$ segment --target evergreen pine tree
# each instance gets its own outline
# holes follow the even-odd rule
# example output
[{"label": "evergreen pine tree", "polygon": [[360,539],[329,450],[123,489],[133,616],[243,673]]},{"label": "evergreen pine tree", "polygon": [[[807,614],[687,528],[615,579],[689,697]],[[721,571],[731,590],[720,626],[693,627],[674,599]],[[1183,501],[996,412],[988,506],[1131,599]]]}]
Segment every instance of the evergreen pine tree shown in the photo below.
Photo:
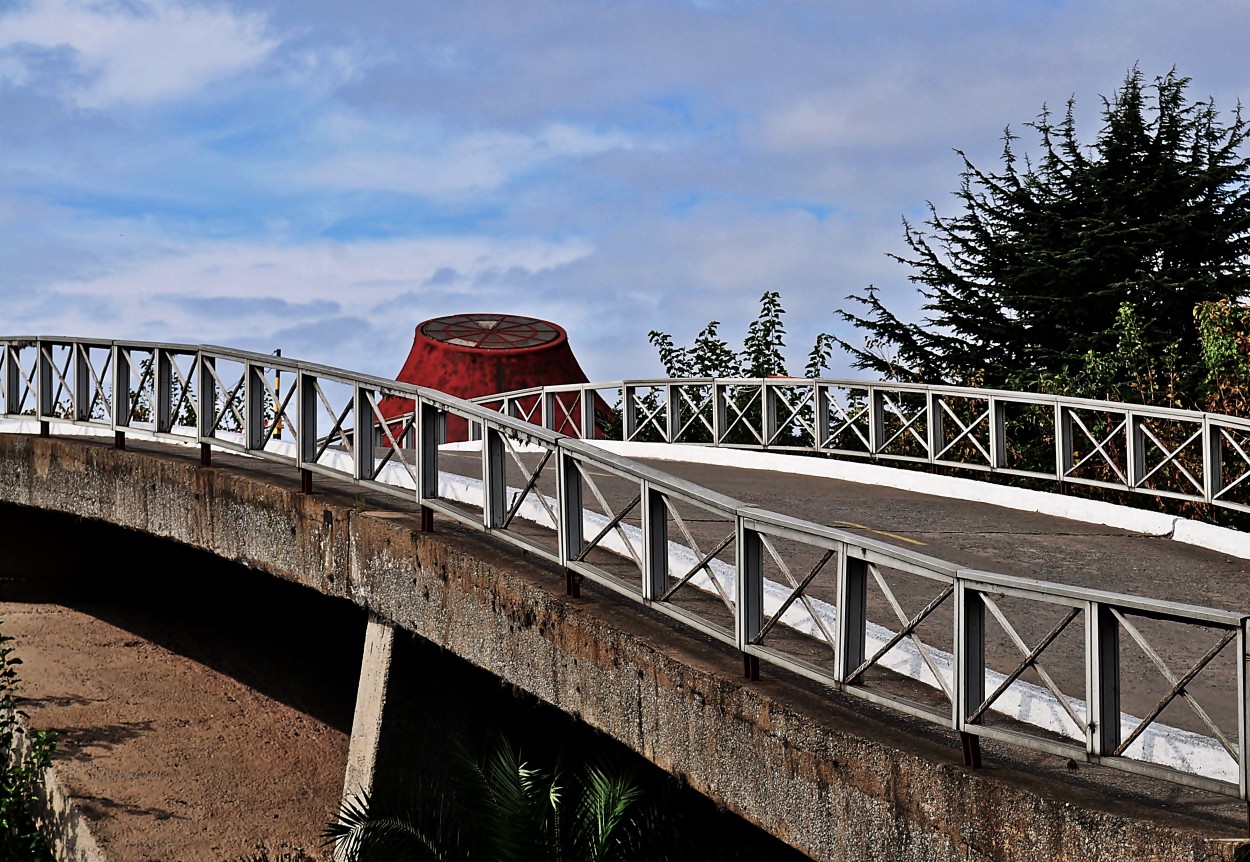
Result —
[{"label": "evergreen pine tree", "polygon": [[1032,386],[1050,375],[1077,374],[1091,357],[1116,350],[1124,307],[1140,321],[1144,351],[1160,357],[1173,351],[1181,378],[1199,376],[1202,356],[1193,312],[1200,303],[1250,294],[1250,160],[1240,152],[1249,130],[1237,106],[1230,122],[1222,122],[1212,102],[1187,100],[1188,80],[1172,70],[1147,87],[1139,70],[1133,68],[1114,97],[1103,100],[1102,129],[1093,146],[1085,147],[1077,139],[1072,100],[1060,120],[1045,110],[1029,126],[1041,139],[1037,162],[1016,155],[1017,136],[1006,131],[999,173],[982,172],[964,154],[957,215],[943,217],[931,203],[923,229],[903,222],[909,254],[893,256],[910,269],[925,301],[926,320],[919,324],[904,322],[886,307],[874,288],[848,298],[864,307],[838,314],[867,333],[863,347],[838,340],[853,355],[856,366],[891,377],[932,382]]}]

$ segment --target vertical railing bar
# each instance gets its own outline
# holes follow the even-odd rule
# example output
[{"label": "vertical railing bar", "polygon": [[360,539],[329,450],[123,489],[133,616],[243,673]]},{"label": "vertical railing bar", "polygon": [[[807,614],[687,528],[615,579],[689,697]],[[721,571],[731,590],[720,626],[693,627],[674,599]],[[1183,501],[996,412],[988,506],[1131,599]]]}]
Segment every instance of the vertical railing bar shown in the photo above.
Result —
[{"label": "vertical railing bar", "polygon": [[966,733],[966,718],[985,701],[985,605],[980,593],[967,585],[963,579],[957,577],[956,584],[955,601],[955,674],[956,696],[953,704],[955,729]]},{"label": "vertical railing bar", "polygon": [[1213,503],[1222,489],[1223,475],[1223,448],[1220,436],[1220,429],[1212,423],[1211,418],[1205,413],[1202,418],[1203,432],[1204,500],[1208,505]]},{"label": "vertical railing bar", "polygon": [[482,461],[483,501],[483,522],[486,529],[491,530],[501,526],[506,512],[506,492],[505,445],[502,432],[487,424],[483,430]]},{"label": "vertical railing bar", "polygon": [[1086,607],[1087,621],[1087,682],[1089,738],[1088,751],[1094,757],[1110,756],[1118,747],[1121,739],[1119,674],[1119,624],[1110,608],[1099,602],[1088,602]]},{"label": "vertical railing bar", "polygon": [[816,405],[814,409],[815,426],[814,437],[814,448],[817,453],[825,451],[827,440],[826,436],[829,423],[829,395],[830,387],[818,382],[813,384],[816,395]]},{"label": "vertical railing bar", "polygon": [[318,419],[318,409],[317,384],[315,375],[301,368],[297,370],[296,385],[298,389],[296,396],[297,404],[296,410],[299,417],[299,426],[297,430],[297,467],[303,471],[316,462],[317,455]]},{"label": "vertical railing bar", "polygon": [[758,660],[746,655],[746,651],[760,632],[764,624],[763,591],[764,574],[763,569],[764,552],[760,532],[747,528],[745,520],[741,514],[735,514],[736,551],[735,616],[735,637],[738,648],[744,655],[747,676],[753,679],[758,677]]},{"label": "vertical railing bar", "polygon": [[36,394],[37,418],[43,421],[50,419],[55,412],[53,378],[53,360],[51,354],[54,344],[38,339],[36,358]]},{"label": "vertical railing bar", "polygon": [[989,401],[990,419],[989,426],[991,461],[991,470],[1005,469],[1007,465],[1006,451],[1006,404],[995,397],[990,395]]},{"label": "vertical railing bar", "polygon": [[247,359],[244,363],[244,447],[246,451],[262,450],[264,446],[264,404],[265,382],[263,378],[264,369]]},{"label": "vertical railing bar", "polygon": [[635,402],[638,387],[622,384],[622,401],[621,408],[623,413],[622,430],[622,441],[627,442],[633,439],[637,432],[637,406]]},{"label": "vertical railing bar", "polygon": [[851,545],[841,544],[838,571],[838,614],[837,618],[839,649],[835,657],[835,681],[841,684],[854,684],[849,676],[856,669],[861,666],[866,658],[867,616],[866,610],[868,567],[866,560],[852,556]]},{"label": "vertical railing bar", "polygon": [[113,377],[113,412],[112,423],[114,432],[121,433],[121,429],[129,426],[131,413],[131,394],[130,389],[131,367],[129,352],[120,344],[114,343],[112,347],[113,355],[112,361]]},{"label": "vertical railing bar", "polygon": [[1250,696],[1250,616],[1242,620],[1237,642],[1238,670],[1237,690],[1238,694],[1238,726],[1239,792],[1241,800],[1250,800],[1250,704],[1248,700]]},{"label": "vertical railing bar", "polygon": [[566,452],[560,450],[557,462],[557,510],[559,518],[558,531],[558,541],[560,564],[565,567],[580,554],[584,540],[583,529],[582,483],[579,465],[573,457]]},{"label": "vertical railing bar", "polygon": [[940,394],[930,389],[927,393],[926,402],[926,408],[928,415],[927,430],[928,462],[931,464],[935,462],[943,444],[943,424],[940,406]]},{"label": "vertical railing bar", "polygon": [[885,439],[885,431],[884,426],[885,418],[884,399],[883,394],[877,387],[869,385],[868,390],[869,406],[869,454],[875,457],[880,454],[880,449]]},{"label": "vertical railing bar", "polygon": [[580,428],[575,436],[583,440],[593,441],[598,438],[597,427],[597,415],[596,406],[598,399],[597,390],[591,389],[588,384],[581,389],[581,415]]},{"label": "vertical railing bar", "polygon": [[215,437],[215,430],[217,422],[217,388],[215,376],[216,366],[216,358],[208,355],[200,349],[197,353],[196,372],[196,381],[199,406],[197,413],[197,439],[201,448],[201,463],[205,466],[211,466],[211,439]]},{"label": "vertical railing bar", "polygon": [[167,433],[172,430],[172,371],[170,367],[171,358],[167,349],[158,347],[153,350],[154,367],[153,372],[154,427],[157,433]]},{"label": "vertical railing bar", "polygon": [[1072,439],[1069,409],[1059,401],[1055,401],[1054,411],[1055,448],[1055,479],[1062,484],[1066,479],[1067,473],[1072,461]]},{"label": "vertical railing bar", "polygon": [[713,420],[713,444],[717,446],[724,445],[727,441],[729,423],[728,419],[727,396],[724,385],[714,382],[712,386]]},{"label": "vertical railing bar", "polygon": [[16,354],[18,349],[10,342],[6,342],[2,348],[3,354],[1,359],[3,366],[3,375],[0,379],[0,394],[3,398],[4,404],[4,415],[9,416],[15,415],[13,402],[18,386],[18,375],[15,365],[17,361]]},{"label": "vertical railing bar", "polygon": [[557,397],[555,393],[548,391],[544,391],[539,397],[538,401],[541,406],[542,412],[541,423],[531,423],[541,425],[539,426],[550,430],[557,430],[557,426],[558,422],[556,404]]},{"label": "vertical railing bar", "polygon": [[354,478],[358,481],[370,480],[373,476],[375,464],[374,419],[370,396],[375,393],[359,383],[353,383],[354,441]]},{"label": "vertical railing bar", "polygon": [[1145,474],[1145,440],[1142,425],[1142,417],[1132,411],[1128,411],[1125,417],[1126,453],[1126,473],[1129,489],[1135,489],[1139,487]]},{"label": "vertical railing bar", "polygon": [[678,387],[674,384],[667,384],[665,388],[666,392],[666,437],[665,442],[671,444],[677,442],[678,433],[681,427],[680,422],[681,411],[680,406],[680,398],[677,392]]},{"label": "vertical railing bar", "polygon": [[91,405],[93,400],[94,388],[91,376],[90,359],[87,345],[75,341],[72,345],[73,355],[73,417],[75,421],[88,421],[90,417]]},{"label": "vertical railing bar", "polygon": [[414,423],[418,453],[416,458],[418,481],[417,501],[421,503],[439,498],[438,455],[438,448],[442,441],[442,433],[445,426],[439,407],[419,397],[414,407],[418,412],[417,422]]},{"label": "vertical railing bar", "polygon": [[777,394],[776,387],[770,384],[765,380],[761,380],[759,385],[761,394],[761,440],[765,449],[775,444],[777,432],[777,407],[776,402]]},{"label": "vertical railing bar", "polygon": [[655,488],[644,480],[641,485],[641,519],[643,532],[642,579],[641,585],[644,601],[651,602],[660,600],[667,590],[669,574],[668,533],[668,513],[663,491]]}]

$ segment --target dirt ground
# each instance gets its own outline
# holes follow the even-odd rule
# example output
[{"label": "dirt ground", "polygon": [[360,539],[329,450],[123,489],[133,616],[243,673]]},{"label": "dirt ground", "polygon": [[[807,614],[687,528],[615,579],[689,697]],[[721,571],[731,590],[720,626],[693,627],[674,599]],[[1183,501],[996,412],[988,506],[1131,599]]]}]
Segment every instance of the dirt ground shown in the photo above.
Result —
[{"label": "dirt ground", "polygon": [[236,858],[263,847],[275,853],[300,849],[321,856],[319,833],[335,809],[342,787],[349,735],[223,674],[87,613],[55,604],[7,603],[0,605],[4,632],[15,637],[32,726],[56,729],[59,740],[55,769],[89,821],[97,840],[111,860],[219,860]]},{"label": "dirt ground", "polygon": [[[152,573],[136,575],[100,562],[94,570],[71,564],[78,574],[13,572],[11,565],[0,565],[0,631],[13,637],[31,725],[57,731],[59,749],[54,759],[59,778],[90,823],[96,839],[111,862],[213,862],[233,860],[267,850],[271,858],[302,850],[314,858],[330,858],[319,834],[337,809],[342,790],[364,625],[363,611],[270,577],[160,543],[126,537],[116,559],[160,561]],[[196,569],[212,565],[212,578]],[[83,545],[102,547],[80,535]]]}]

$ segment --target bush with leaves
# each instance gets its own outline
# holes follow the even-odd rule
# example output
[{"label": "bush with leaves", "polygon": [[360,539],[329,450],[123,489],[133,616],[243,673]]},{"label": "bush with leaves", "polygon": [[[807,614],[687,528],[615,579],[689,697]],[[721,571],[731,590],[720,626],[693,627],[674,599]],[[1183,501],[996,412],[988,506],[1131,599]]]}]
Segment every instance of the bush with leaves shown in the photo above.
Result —
[{"label": "bush with leaves", "polygon": [[[711,320],[688,347],[676,345],[670,334],[652,330],[647,338],[656,347],[661,364],[670,378],[744,378],[749,379],[790,377],[783,354],[785,343],[784,309],[777,291],[768,291],[761,296],[758,317],[748,325],[740,350],[735,350],[719,335],[720,321]],[[734,399],[734,406],[744,419],[738,423],[730,416],[733,426],[724,442],[747,444],[760,442],[749,429],[759,427],[760,408],[755,389],[749,389]],[[690,393],[692,400],[703,405],[700,411],[705,423],[695,421],[681,439],[686,442],[711,442],[707,426],[712,424],[712,406],[707,389]],[[804,374],[805,378],[818,378],[827,366],[835,341],[830,335],[821,333],[807,357]],[[780,442],[784,444],[803,444],[802,433],[790,428],[791,433]],[[810,425],[810,404],[799,408],[799,418]],[[657,404],[652,402],[646,406],[653,410]]]},{"label": "bush with leaves", "polygon": [[[25,729],[21,720],[29,717],[20,710],[20,679],[16,668],[22,661],[15,654],[12,637],[0,632],[0,859],[36,862],[50,862],[54,859],[38,827],[37,812],[44,773],[51,763],[51,756],[55,749],[55,740],[51,732]],[[17,756],[22,734],[26,736],[24,757]]]},{"label": "bush with leaves", "polygon": [[657,811],[643,804],[641,789],[628,773],[593,761],[570,765],[562,755],[549,770],[532,765],[502,739],[480,761],[459,749],[448,776],[419,783],[406,798],[388,799],[366,795],[349,798],[324,833],[327,841],[336,843],[338,857],[349,862],[376,862],[380,860],[455,860],[488,859],[503,862],[544,859],[553,862],[608,862],[661,859],[665,850],[650,843],[660,833],[654,828]]}]

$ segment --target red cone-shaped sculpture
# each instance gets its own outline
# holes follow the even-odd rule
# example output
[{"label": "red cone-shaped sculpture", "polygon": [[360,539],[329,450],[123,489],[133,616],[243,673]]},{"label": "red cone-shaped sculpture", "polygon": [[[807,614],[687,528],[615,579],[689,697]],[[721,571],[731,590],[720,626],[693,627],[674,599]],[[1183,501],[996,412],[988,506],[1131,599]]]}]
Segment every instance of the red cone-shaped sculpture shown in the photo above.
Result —
[{"label": "red cone-shaped sculpture", "polygon": [[[539,386],[588,382],[568,344],[566,332],[554,323],[524,316],[484,313],[445,316],[425,321],[417,326],[412,348],[397,379],[466,399]],[[580,426],[580,412],[576,408],[576,396],[569,395],[565,406],[572,418],[559,411],[554,430],[575,434]],[[412,402],[391,397],[382,402],[381,411],[387,419],[412,411]],[[447,442],[467,439],[467,423],[448,417]],[[597,400],[598,410],[606,410],[606,405]]]}]

